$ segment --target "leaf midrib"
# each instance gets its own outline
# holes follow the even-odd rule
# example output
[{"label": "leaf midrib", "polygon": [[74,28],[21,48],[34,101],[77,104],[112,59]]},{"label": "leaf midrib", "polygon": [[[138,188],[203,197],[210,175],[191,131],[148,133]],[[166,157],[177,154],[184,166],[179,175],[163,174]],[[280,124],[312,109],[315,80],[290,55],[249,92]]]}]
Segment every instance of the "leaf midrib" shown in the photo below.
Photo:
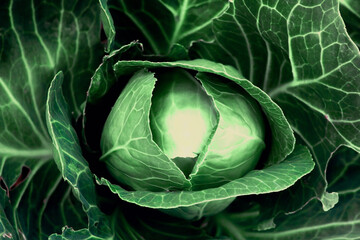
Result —
[{"label": "leaf midrib", "polygon": [[180,5],[180,10],[179,19],[175,24],[175,28],[173,33],[172,36],[169,47],[173,46],[177,41],[178,39],[179,33],[183,25],[186,18],[186,13],[188,6],[189,0],[184,0],[181,6]]},{"label": "leaf midrib", "polygon": [[8,157],[18,157],[37,158],[51,158],[53,154],[52,149],[49,144],[49,147],[38,148],[32,149],[21,149],[7,146],[1,145],[0,144],[1,148],[0,153],[0,158],[1,156]]}]

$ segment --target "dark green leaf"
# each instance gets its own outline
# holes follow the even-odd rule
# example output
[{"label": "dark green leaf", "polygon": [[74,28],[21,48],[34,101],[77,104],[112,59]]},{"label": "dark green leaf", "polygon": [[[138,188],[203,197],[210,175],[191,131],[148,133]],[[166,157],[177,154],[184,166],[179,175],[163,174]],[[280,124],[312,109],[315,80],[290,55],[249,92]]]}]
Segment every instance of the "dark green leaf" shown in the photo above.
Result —
[{"label": "dark green leaf", "polygon": [[[7,193],[1,190],[2,198],[1,206],[5,208],[3,214],[3,218],[8,227],[4,228],[8,230],[15,228],[13,235],[15,239],[23,235],[31,239],[46,239],[51,234],[55,232],[61,232],[61,228],[65,225],[71,226],[75,228],[82,228],[87,226],[87,220],[85,215],[78,200],[73,197],[70,186],[63,182],[62,178],[53,160],[51,159],[37,159],[9,158],[4,167],[0,170],[0,174],[4,176],[3,183],[8,189]],[[19,173],[16,179],[8,178],[6,173]]]},{"label": "dark green leaf", "polygon": [[[80,115],[79,106],[85,98],[87,85],[94,68],[98,63],[98,55],[102,52],[100,47],[99,36],[100,25],[98,8],[96,1],[40,1],[36,0],[22,1],[7,0],[0,3],[0,120],[0,173],[2,185],[6,190],[1,189],[1,225],[8,229],[12,234],[12,238],[44,239],[50,234],[61,231],[61,227],[68,224],[74,227],[83,227],[83,223],[80,219],[85,215],[82,211],[75,210],[76,204],[72,207],[61,205],[73,199],[69,186],[61,182],[61,177],[52,159],[51,141],[48,135],[45,122],[45,112],[46,92],[52,77],[59,69],[64,69],[67,81],[67,96],[71,104],[71,108],[75,116]],[[62,214],[60,219],[50,213],[53,211]],[[75,224],[71,219],[75,215],[80,217]],[[54,202],[54,198],[63,199],[60,203]],[[48,205],[49,201],[54,204]]]},{"label": "dark green leaf", "polygon": [[89,88],[89,92],[88,96],[87,101],[91,102],[95,102],[99,99],[105,95],[109,88],[113,85],[117,78],[113,69],[114,64],[121,59],[135,59],[140,56],[141,52],[142,45],[136,42],[131,42],[131,43],[123,46],[119,49],[111,52],[109,55],[104,56],[102,64],[97,68],[94,74],[91,79],[91,87]]},{"label": "dark green leaf", "polygon": [[[213,22],[213,29],[216,39],[212,42],[197,42],[190,51],[193,57],[202,57],[232,65],[241,71],[256,85],[266,91],[283,110],[293,129],[304,143],[308,145],[313,154],[318,167],[309,180],[312,190],[308,192],[307,200],[315,195],[323,201],[324,209],[328,209],[336,203],[336,196],[325,192],[327,184],[325,177],[326,167],[331,154],[342,144],[360,152],[359,131],[360,107],[360,57],[359,50],[349,37],[339,12],[338,2],[334,0],[318,1],[298,1],[292,0],[281,3],[274,1],[260,1],[240,0],[233,3],[227,12]],[[345,1],[341,1],[350,34],[358,35],[358,12],[359,6],[357,1]],[[328,196],[333,196],[330,202]],[[307,201],[305,196],[303,204]]]},{"label": "dark green leaf", "polygon": [[90,170],[87,161],[83,158],[76,133],[71,124],[68,108],[62,93],[63,74],[60,71],[54,78],[49,89],[46,107],[46,117],[50,135],[52,139],[55,161],[63,177],[73,188],[74,194],[81,202],[84,210],[88,216],[88,226],[90,234],[92,234],[98,237],[106,237],[110,235],[110,226],[109,226],[106,218],[97,206],[95,188],[91,171]]},{"label": "dark green leaf", "polygon": [[110,11],[114,20],[117,36],[116,41],[122,45],[135,40],[139,40],[145,44],[145,49],[147,53],[164,54],[168,53],[173,46],[177,43],[188,47],[192,41],[200,39],[206,39],[208,40],[212,38],[211,23],[213,18],[222,14],[228,7],[228,1],[224,0],[195,0],[173,1],[166,0],[158,1],[149,1],[111,0],[109,4]]},{"label": "dark green leaf", "polygon": [[358,210],[360,206],[359,195],[359,185],[360,155],[354,151],[344,147],[335,153],[329,164],[328,171],[329,190],[338,191],[340,198],[339,202],[335,207],[324,213],[322,204],[316,199],[313,200],[300,211],[294,214],[282,215],[275,218],[273,224],[277,227],[266,231],[256,231],[255,225],[248,224],[241,219],[236,217],[237,213],[230,213],[225,216],[219,217],[218,222],[226,232],[235,238],[242,239],[338,239],[357,239],[360,234],[360,220],[358,214]]}]

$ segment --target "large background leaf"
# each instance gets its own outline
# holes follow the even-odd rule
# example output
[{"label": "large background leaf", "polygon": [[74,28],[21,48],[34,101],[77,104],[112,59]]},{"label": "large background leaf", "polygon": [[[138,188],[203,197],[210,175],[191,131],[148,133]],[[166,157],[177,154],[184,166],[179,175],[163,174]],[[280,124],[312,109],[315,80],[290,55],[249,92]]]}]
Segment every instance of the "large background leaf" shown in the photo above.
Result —
[{"label": "large background leaf", "polygon": [[93,72],[100,61],[99,56],[103,53],[100,41],[100,24],[99,9],[97,1],[40,1],[36,0],[24,1],[7,0],[0,3],[0,138],[0,148],[1,204],[2,208],[0,222],[2,235],[10,233],[14,239],[25,237],[29,239],[42,239],[55,232],[61,232],[61,228],[66,225],[76,228],[86,227],[87,223],[86,216],[71,191],[71,187],[64,183],[61,176],[52,159],[51,141],[48,135],[45,122],[45,106],[47,89],[54,74],[60,69],[64,70],[66,81],[66,91],[71,110],[75,118],[80,112],[79,106],[85,99],[87,85]]},{"label": "large background leaf", "polygon": [[[47,237],[55,232],[61,232],[61,228],[66,225],[74,227],[75,229],[87,226],[87,217],[82,210],[81,205],[73,195],[70,186],[63,182],[62,178],[54,162],[50,159],[41,159],[40,164],[38,159],[18,159],[12,158],[4,167],[1,172],[6,182],[11,184],[8,188],[8,194],[0,188],[1,194],[7,195],[1,204],[4,208],[5,220],[8,219],[14,230],[12,234],[14,239],[18,239],[17,234],[21,240],[21,235],[25,236],[29,239],[47,239]],[[20,175],[16,176],[15,182],[11,182],[10,177],[15,172],[20,172]],[[5,227],[5,232],[10,231],[11,227],[9,225]],[[29,173],[27,169],[32,169]]]},{"label": "large background leaf", "polygon": [[[116,45],[123,45],[135,40],[139,40],[145,44],[145,52],[155,54],[167,54],[175,44],[181,44],[188,47],[193,40],[204,39],[208,40],[212,38],[211,25],[213,18],[221,15],[228,7],[228,0],[197,0],[171,1],[167,0],[155,1],[150,1],[112,0],[108,1],[109,11],[104,3],[103,18],[106,19],[105,23],[109,41],[112,41],[114,28],[117,32],[115,37]],[[112,25],[112,20],[115,26]]]},{"label": "large background leaf", "polygon": [[[360,120],[360,88],[360,56],[359,51],[347,34],[343,21],[340,15],[338,2],[333,0],[319,1],[295,1],[273,2],[240,0],[234,2],[224,15],[214,21],[213,30],[216,37],[212,42],[197,42],[190,51],[192,57],[201,57],[226,63],[234,66],[258,86],[264,89],[281,107],[299,139],[308,145],[314,155],[317,166],[307,183],[308,189],[298,207],[306,202],[310,197],[315,196],[323,201],[324,209],[330,209],[337,201],[337,195],[326,193],[327,184],[325,173],[330,155],[342,144],[360,152]],[[352,1],[342,1],[355,16],[358,5]],[[349,20],[349,29],[356,35],[356,26]],[[230,29],[239,29],[231,32]]]},{"label": "large background leaf", "polygon": [[287,215],[283,214],[268,222],[267,227],[272,229],[264,231],[257,231],[256,224],[258,213],[255,207],[254,211],[249,211],[241,213],[237,213],[231,212],[222,214],[216,218],[220,232],[225,232],[236,239],[335,239],[358,239],[360,232],[360,222],[358,210],[360,206],[359,195],[359,185],[360,155],[356,152],[345,147],[341,147],[333,156],[328,167],[328,172],[329,190],[338,192],[340,197],[339,203],[332,209],[324,213],[321,203],[315,199],[310,202],[300,211],[294,214]]},{"label": "large background leaf", "polygon": [[[274,41],[265,39],[259,32],[259,23],[261,20],[257,13],[250,10],[259,10],[261,3],[258,1],[249,2],[250,7],[241,0],[230,3],[230,8],[220,17],[213,20],[212,28],[215,35],[213,41],[200,41],[194,42],[190,49],[190,54],[192,58],[203,58],[224,63],[225,64],[231,65],[241,72],[248,79],[256,85],[267,91],[280,83],[291,79],[291,70],[289,61],[284,50],[278,47]],[[284,34],[287,29],[275,29],[277,33]],[[279,24],[274,24],[273,28],[279,28]],[[269,21],[268,16],[262,21]]]}]

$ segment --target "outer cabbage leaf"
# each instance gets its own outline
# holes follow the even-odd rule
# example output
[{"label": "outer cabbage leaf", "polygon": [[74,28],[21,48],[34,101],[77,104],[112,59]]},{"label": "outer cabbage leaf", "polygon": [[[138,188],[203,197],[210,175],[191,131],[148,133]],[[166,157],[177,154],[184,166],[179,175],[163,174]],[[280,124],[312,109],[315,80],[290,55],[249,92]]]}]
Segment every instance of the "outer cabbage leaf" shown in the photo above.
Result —
[{"label": "outer cabbage leaf", "polygon": [[108,85],[111,86],[113,85],[117,78],[113,70],[113,66],[117,61],[122,60],[132,60],[139,59],[141,55],[142,51],[142,45],[136,42],[132,42],[129,44],[125,45],[118,49],[113,51],[109,55],[105,55],[102,62],[96,70],[94,74],[91,79],[92,88],[91,88],[89,93],[87,97],[87,101],[94,102],[98,100],[105,95],[108,90],[108,86],[100,83],[104,81],[103,79],[107,79]]},{"label": "outer cabbage leaf", "polygon": [[[46,107],[46,117],[50,135],[52,137],[55,162],[60,170],[63,178],[72,186],[75,196],[80,200],[83,205],[83,209],[89,217],[88,229],[78,231],[77,234],[93,235],[104,238],[111,236],[110,227],[106,218],[97,205],[95,189],[91,172],[85,159],[83,158],[76,133],[71,124],[68,108],[62,93],[62,87],[63,75],[60,71],[54,78],[49,89]],[[63,235],[66,236],[67,231],[64,231]]]},{"label": "outer cabbage leaf", "polygon": [[97,178],[98,184],[107,185],[113,193],[117,194],[123,200],[142,206],[153,208],[161,209],[167,213],[191,219],[195,217],[202,217],[205,207],[215,208],[220,207],[225,203],[229,204],[235,197],[256,194],[262,194],[280,191],[285,189],[292,185],[299,179],[311,171],[314,165],[310,154],[305,147],[299,146],[282,163],[273,165],[262,170],[253,170],[243,177],[216,188],[207,189],[199,191],[156,192],[142,191],[128,191],[115,184],[110,182],[104,178]]}]

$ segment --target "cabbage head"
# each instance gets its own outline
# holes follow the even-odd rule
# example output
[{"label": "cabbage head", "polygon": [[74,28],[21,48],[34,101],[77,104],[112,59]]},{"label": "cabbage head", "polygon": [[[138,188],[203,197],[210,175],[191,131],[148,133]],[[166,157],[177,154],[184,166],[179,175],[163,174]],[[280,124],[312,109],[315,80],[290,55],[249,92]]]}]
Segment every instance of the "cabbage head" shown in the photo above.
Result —
[{"label": "cabbage head", "polygon": [[[237,196],[249,191],[269,192],[286,186],[297,177],[304,174],[312,168],[312,162],[305,167],[291,168],[298,173],[288,171],[291,181],[273,182],[273,187],[266,182],[260,184],[253,180],[252,174],[268,175],[266,167],[283,161],[294,149],[294,136],[280,109],[265,93],[245,79],[232,67],[204,60],[170,62],[130,61],[119,61],[113,65],[117,81],[123,81],[124,85],[107,116],[102,131],[100,145],[102,154],[99,159],[107,168],[109,176],[98,179],[100,184],[107,186],[122,199],[139,205],[158,209],[171,215],[187,219],[198,219],[204,216],[216,214],[228,206]],[[114,83],[107,78],[99,77],[94,79],[89,90],[89,103],[104,95],[103,89]],[[304,147],[298,147],[296,151],[307,151]],[[253,182],[255,188],[249,187],[248,181]],[[276,174],[270,177],[270,182],[277,178]]]}]

